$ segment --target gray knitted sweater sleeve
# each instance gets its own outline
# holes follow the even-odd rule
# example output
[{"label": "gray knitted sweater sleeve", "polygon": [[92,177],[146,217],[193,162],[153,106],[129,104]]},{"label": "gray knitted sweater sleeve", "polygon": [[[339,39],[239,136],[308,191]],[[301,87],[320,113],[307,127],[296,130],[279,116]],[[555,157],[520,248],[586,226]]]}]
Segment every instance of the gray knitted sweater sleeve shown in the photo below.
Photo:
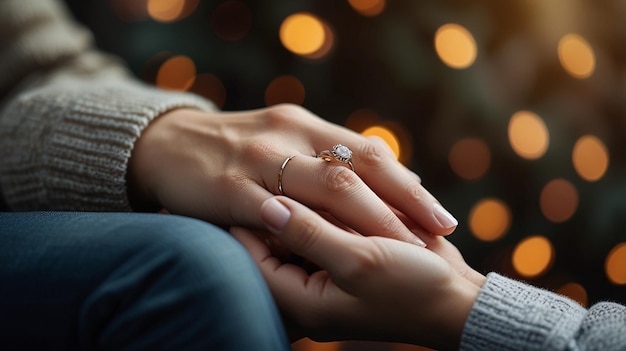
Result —
[{"label": "gray knitted sweater sleeve", "polygon": [[466,322],[461,343],[460,350],[626,350],[626,306],[607,302],[595,304],[587,310],[568,298],[504,277],[494,273],[490,273]]},{"label": "gray knitted sweater sleeve", "polygon": [[73,21],[63,3],[57,0],[1,0],[0,6],[0,192],[10,210],[37,210],[41,209],[99,211],[130,211],[125,179],[127,165],[134,143],[151,120],[172,109],[184,107],[208,110],[214,108],[211,103],[194,95],[162,91],[135,81],[122,65],[114,59],[93,49],[91,33]]}]

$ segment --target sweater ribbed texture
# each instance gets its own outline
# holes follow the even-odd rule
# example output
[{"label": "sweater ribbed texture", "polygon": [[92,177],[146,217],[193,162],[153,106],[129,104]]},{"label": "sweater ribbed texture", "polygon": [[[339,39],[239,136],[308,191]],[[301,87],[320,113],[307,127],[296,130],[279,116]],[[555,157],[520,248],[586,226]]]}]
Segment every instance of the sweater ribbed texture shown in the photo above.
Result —
[{"label": "sweater ribbed texture", "polygon": [[60,2],[51,0],[1,0],[0,5],[0,76],[0,91],[11,91],[10,99],[5,93],[3,107],[0,113],[0,189],[7,207],[12,210],[130,211],[125,179],[128,162],[134,144],[150,121],[167,111],[178,108],[214,109],[210,102],[191,94],[163,91],[140,83],[130,77],[124,67],[112,58],[91,49],[91,36],[88,32],[70,20],[67,11]]},{"label": "sweater ribbed texture", "polygon": [[466,322],[461,343],[460,350],[626,350],[626,306],[610,303],[599,303],[587,310],[569,298],[513,280],[504,277],[494,273],[490,273]]}]

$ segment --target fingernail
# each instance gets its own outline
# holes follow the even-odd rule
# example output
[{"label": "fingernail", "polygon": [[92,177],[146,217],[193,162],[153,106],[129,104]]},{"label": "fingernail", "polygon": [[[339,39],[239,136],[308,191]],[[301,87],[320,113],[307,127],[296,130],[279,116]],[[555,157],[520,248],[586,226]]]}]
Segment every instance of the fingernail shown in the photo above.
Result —
[{"label": "fingernail", "polygon": [[427,245],[424,241],[417,237],[415,237],[416,241],[415,239],[415,243],[417,246],[424,247],[424,249]]},{"label": "fingernail", "polygon": [[275,232],[280,232],[284,228],[288,221],[290,217],[291,213],[288,208],[281,204],[278,200],[274,198],[270,198],[264,202],[261,208],[261,216],[263,220],[268,227]]},{"label": "fingernail", "polygon": [[442,206],[438,204],[433,204],[433,213],[435,217],[441,226],[445,229],[453,228],[458,225],[458,221],[446,210]]}]

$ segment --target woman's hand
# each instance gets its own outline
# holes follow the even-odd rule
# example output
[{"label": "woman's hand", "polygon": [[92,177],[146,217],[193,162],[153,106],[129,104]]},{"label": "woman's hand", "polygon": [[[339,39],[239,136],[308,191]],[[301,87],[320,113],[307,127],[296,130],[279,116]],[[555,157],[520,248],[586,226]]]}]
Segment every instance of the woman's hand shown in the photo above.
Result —
[{"label": "woman's hand", "polygon": [[[458,223],[421,185],[419,177],[398,163],[390,150],[384,144],[323,120],[300,107],[289,105],[282,105],[259,110],[240,112],[204,112],[182,109],[169,112],[151,123],[136,143],[129,165],[129,192],[136,195],[138,209],[147,203],[162,206],[171,212],[204,219],[217,224],[264,228],[259,212],[262,202],[275,194],[279,194],[278,175],[281,164],[290,156],[295,155],[284,168],[282,184],[286,195],[316,210],[327,213],[343,224],[365,235],[384,236],[418,244],[423,244],[394,213],[394,209],[411,219],[421,231],[438,235],[450,234]],[[356,173],[346,164],[325,161],[315,157],[317,153],[331,148],[336,144],[343,144],[355,152],[352,160]]]},{"label": "woman's hand", "polygon": [[272,255],[267,245],[249,230],[237,227],[231,229],[232,234],[248,249],[264,276],[283,314],[290,334],[296,337],[308,336],[318,340],[362,339],[413,343],[441,349],[457,349],[464,324],[480,288],[456,272],[445,260],[427,249],[395,240],[378,237],[364,237],[338,228],[301,204],[284,197],[275,197],[264,202],[261,213],[270,230],[287,248],[318,265],[322,269],[310,275],[297,265],[283,263]]}]

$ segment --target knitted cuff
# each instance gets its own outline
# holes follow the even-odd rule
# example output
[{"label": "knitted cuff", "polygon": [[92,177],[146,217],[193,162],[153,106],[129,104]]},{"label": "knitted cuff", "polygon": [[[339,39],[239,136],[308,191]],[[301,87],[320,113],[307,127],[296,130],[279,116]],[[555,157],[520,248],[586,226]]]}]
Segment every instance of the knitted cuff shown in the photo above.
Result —
[{"label": "knitted cuff", "polygon": [[568,341],[572,339],[579,327],[584,317],[586,310],[575,302],[563,296],[509,279],[494,273],[490,273],[466,322],[461,342],[460,350],[555,350],[564,349]]},{"label": "knitted cuff", "polygon": [[129,81],[109,82],[100,85],[77,81],[70,89],[46,88],[23,95],[4,110],[0,130],[0,184],[8,207],[13,210],[43,210],[120,211],[131,211],[127,194],[125,177],[128,162],[134,143],[151,120],[172,109],[181,108],[214,109],[211,103],[195,95],[162,91]]}]

